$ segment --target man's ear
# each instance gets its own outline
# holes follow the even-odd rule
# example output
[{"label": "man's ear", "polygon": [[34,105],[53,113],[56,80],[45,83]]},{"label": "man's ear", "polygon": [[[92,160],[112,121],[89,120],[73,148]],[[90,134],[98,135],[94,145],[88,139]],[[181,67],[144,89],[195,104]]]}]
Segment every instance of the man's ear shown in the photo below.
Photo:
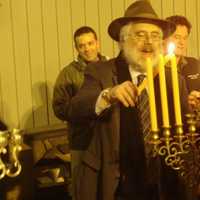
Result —
[{"label": "man's ear", "polygon": [[100,44],[99,40],[96,40],[98,50],[100,50]]},{"label": "man's ear", "polygon": [[74,42],[74,47],[77,51],[78,50],[77,41],[77,37],[76,37],[73,42]]},{"label": "man's ear", "polygon": [[78,49],[76,42],[74,42],[74,47],[77,51]]}]

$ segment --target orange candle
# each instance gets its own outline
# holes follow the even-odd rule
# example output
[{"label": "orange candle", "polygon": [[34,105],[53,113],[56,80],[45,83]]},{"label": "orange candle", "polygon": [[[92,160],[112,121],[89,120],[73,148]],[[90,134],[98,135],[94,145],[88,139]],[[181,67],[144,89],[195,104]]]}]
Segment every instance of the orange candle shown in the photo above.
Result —
[{"label": "orange candle", "polygon": [[158,132],[157,117],[156,109],[155,98],[154,89],[153,72],[153,68],[152,63],[150,58],[147,58],[146,63],[147,74],[148,86],[149,103],[150,109],[151,126],[152,133],[153,132]]},{"label": "orange candle", "polygon": [[182,125],[181,109],[180,102],[179,86],[178,77],[177,67],[176,58],[174,54],[172,54],[171,56],[170,54],[171,70],[172,81],[173,91],[174,104],[175,116],[175,120],[177,126]]},{"label": "orange candle", "polygon": [[161,101],[162,111],[163,127],[167,127],[166,128],[170,126],[169,121],[168,107],[167,92],[166,84],[165,73],[165,67],[164,69],[165,63],[163,55],[160,55],[159,66],[159,83],[160,87]]}]

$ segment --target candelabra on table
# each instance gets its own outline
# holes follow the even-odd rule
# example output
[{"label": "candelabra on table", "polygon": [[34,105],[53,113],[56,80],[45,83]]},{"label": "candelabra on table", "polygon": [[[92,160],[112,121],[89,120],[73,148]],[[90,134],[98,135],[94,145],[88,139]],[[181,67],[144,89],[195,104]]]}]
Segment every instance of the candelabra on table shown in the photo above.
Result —
[{"label": "candelabra on table", "polygon": [[21,162],[20,164],[19,157],[19,153],[22,149],[22,145],[23,141],[21,134],[21,131],[18,129],[14,129],[10,131],[0,131],[0,179],[3,179],[6,175],[9,177],[15,177],[19,175],[22,169]]}]

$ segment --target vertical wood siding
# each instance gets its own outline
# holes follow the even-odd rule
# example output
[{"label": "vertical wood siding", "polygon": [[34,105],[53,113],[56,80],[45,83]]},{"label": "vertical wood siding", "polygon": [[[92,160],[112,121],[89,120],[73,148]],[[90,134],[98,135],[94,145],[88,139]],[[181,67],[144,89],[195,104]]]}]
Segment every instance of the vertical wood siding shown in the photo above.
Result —
[{"label": "vertical wood siding", "polygon": [[[118,51],[118,47],[107,34],[107,27],[112,20],[123,15],[125,10],[134,0],[36,0],[0,0],[0,70],[0,117],[7,122],[10,127],[29,128],[41,127],[55,124],[61,122],[54,116],[51,104],[52,100],[53,87],[56,78],[60,70],[75,58],[77,54],[74,48],[73,38],[73,34],[76,29],[83,25],[87,25],[93,27],[96,31],[100,40],[101,52],[110,57],[117,55]],[[189,19],[193,26],[189,41],[188,55],[199,58],[200,54],[200,11],[200,0],[149,0],[160,17],[166,17],[175,14],[185,15]]]}]

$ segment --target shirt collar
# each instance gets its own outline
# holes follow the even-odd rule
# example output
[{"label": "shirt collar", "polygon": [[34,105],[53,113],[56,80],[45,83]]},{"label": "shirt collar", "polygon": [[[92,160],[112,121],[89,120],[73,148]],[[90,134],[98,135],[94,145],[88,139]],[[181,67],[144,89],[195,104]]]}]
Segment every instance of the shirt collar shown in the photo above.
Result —
[{"label": "shirt collar", "polygon": [[129,67],[129,71],[132,79],[132,81],[136,86],[137,84],[137,77],[142,74],[144,74],[146,77],[146,73],[142,73],[136,70],[135,69],[135,68],[129,65],[128,69]]}]

